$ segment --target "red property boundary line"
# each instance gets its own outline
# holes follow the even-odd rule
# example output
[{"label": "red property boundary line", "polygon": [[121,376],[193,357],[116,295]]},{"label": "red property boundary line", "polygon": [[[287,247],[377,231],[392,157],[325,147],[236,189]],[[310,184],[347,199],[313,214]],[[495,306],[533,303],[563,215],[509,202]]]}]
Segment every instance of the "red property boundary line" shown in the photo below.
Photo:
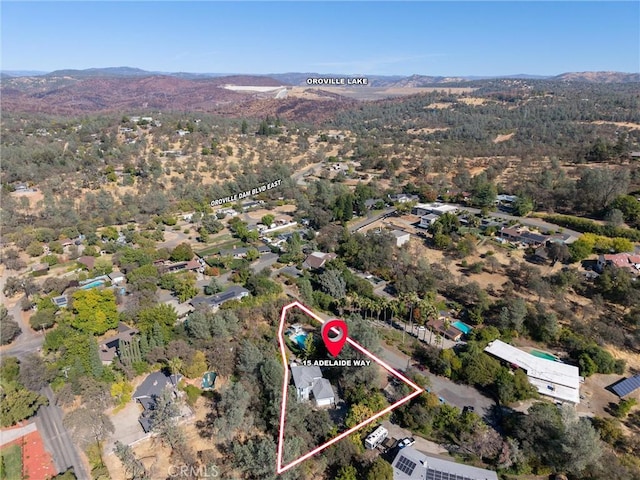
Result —
[{"label": "red property boundary line", "polygon": [[276,466],[276,473],[280,474],[308,459],[330,446],[386,414],[424,392],[423,389],[353,340],[347,336],[346,341],[354,348],[370,358],[392,374],[403,381],[414,389],[413,393],[403,398],[364,421],[342,433],[291,462],[286,465],[282,464],[284,441],[284,433],[289,375],[290,371],[287,361],[283,332],[284,332],[285,317],[290,309],[296,307],[322,324],[324,320],[300,303],[296,301],[283,307],[281,315],[278,333],[278,340],[285,372],[282,390],[282,398]]}]

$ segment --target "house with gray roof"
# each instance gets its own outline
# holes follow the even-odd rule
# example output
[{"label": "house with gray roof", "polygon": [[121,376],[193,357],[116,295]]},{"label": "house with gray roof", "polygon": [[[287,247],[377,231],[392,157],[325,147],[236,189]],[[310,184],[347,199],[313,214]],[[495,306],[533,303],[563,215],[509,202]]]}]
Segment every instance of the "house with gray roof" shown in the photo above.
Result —
[{"label": "house with gray roof", "polygon": [[250,294],[249,290],[237,285],[233,285],[223,292],[209,296],[198,296],[191,299],[189,303],[195,308],[199,306],[203,305],[209,308],[218,308],[227,301],[236,300],[240,300]]},{"label": "house with gray roof", "polygon": [[411,447],[406,447],[399,450],[392,463],[393,475],[393,480],[499,480],[495,471],[474,467],[435,457],[427,456]]},{"label": "house with gray roof", "polygon": [[312,389],[313,396],[317,407],[322,407],[335,405],[335,396],[334,391],[331,384],[328,380],[324,378],[320,378],[315,384]]},{"label": "house with gray roof", "polygon": [[325,407],[335,405],[335,394],[330,382],[322,376],[321,369],[317,366],[303,366],[291,365],[291,372],[296,391],[298,402],[308,402],[312,392],[316,406],[321,407]]},{"label": "house with gray roof", "polygon": [[143,407],[143,412],[139,418],[139,422],[146,434],[151,431],[151,415],[157,399],[162,394],[165,389],[175,389],[182,377],[181,375],[168,375],[162,371],[150,373],[147,377],[140,385],[133,394],[133,398],[139,402]]}]

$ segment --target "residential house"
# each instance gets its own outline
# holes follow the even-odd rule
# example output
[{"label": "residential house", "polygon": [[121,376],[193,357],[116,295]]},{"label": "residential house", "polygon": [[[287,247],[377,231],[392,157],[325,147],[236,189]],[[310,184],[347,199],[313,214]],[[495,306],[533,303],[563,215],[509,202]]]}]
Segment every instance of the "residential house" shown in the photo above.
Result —
[{"label": "residential house", "polygon": [[427,456],[411,447],[404,447],[398,451],[392,463],[393,475],[393,480],[498,480],[497,472],[467,465],[435,457]]},{"label": "residential house", "polygon": [[626,269],[634,275],[640,274],[640,254],[624,253],[618,253],[616,254],[601,254],[598,259],[596,267],[599,272],[603,271],[605,266],[613,266]]},{"label": "residential house", "polygon": [[545,244],[549,238],[548,236],[522,229],[503,227],[500,232],[500,236],[508,241],[524,243],[531,246],[536,247]]},{"label": "residential house", "polygon": [[397,248],[398,247],[400,247],[405,244],[409,242],[410,238],[410,234],[407,232],[395,229],[390,232],[393,237],[395,238]]},{"label": "residential house", "polygon": [[582,380],[580,376],[578,367],[560,362],[538,357],[519,349],[499,340],[494,340],[488,344],[484,351],[504,361],[510,365],[523,369],[526,373],[529,381],[541,395],[545,395],[560,401],[566,401],[576,404],[580,402],[579,388]]},{"label": "residential house", "polygon": [[496,196],[495,204],[505,206],[511,207],[518,199],[518,197],[513,195],[509,195],[501,194]]},{"label": "residential house", "polygon": [[191,299],[189,303],[195,308],[202,305],[211,308],[218,308],[223,304],[229,301],[236,300],[240,300],[250,294],[248,290],[242,287],[235,285],[233,285],[224,292],[209,296],[198,296]]},{"label": "residential house", "polygon": [[373,199],[371,198],[364,201],[364,205],[367,210],[378,209],[384,208],[385,203],[384,200],[380,199]]},{"label": "residential house", "polygon": [[428,203],[429,204],[420,203],[416,204],[412,211],[412,213],[421,217],[425,215],[432,214],[439,216],[445,213],[450,213],[454,214],[458,211],[458,207],[454,205],[451,205],[438,202]]},{"label": "residential house", "polygon": [[125,282],[126,278],[124,274],[120,272],[113,272],[107,275],[113,285],[118,285]]},{"label": "residential house", "polygon": [[96,258],[92,256],[80,256],[76,261],[84,266],[88,270],[93,270],[95,264],[95,260]]},{"label": "residential house", "polygon": [[547,236],[533,232],[527,231],[522,231],[520,237],[520,241],[528,245],[533,246],[537,246],[544,245],[548,239],[548,236]]},{"label": "residential house", "polygon": [[220,257],[224,257],[229,256],[236,259],[245,258],[249,249],[245,247],[237,247],[239,248],[227,249],[222,249],[218,253]]},{"label": "residential house", "polygon": [[388,197],[391,202],[396,203],[401,203],[418,202],[419,200],[419,196],[410,194],[401,193],[399,194],[389,194]]},{"label": "residential house", "polygon": [[324,265],[328,262],[338,257],[335,253],[325,253],[316,251],[311,253],[305,260],[302,264],[303,268],[310,269],[319,269],[324,268]]},{"label": "residential house", "polygon": [[102,341],[99,345],[98,355],[103,365],[110,365],[113,361],[114,358],[120,354],[121,342],[127,343],[132,341],[139,332],[138,330],[127,325],[121,322],[119,322],[117,329],[118,333]]},{"label": "residential house", "polygon": [[156,265],[160,274],[171,273],[183,271],[196,271],[202,268],[202,265],[197,260],[193,259],[187,262],[184,261],[180,262],[154,262]]},{"label": "residential house", "polygon": [[296,391],[298,402],[308,402],[312,392],[315,403],[317,407],[323,407],[335,405],[335,395],[332,387],[329,381],[323,377],[319,367],[315,366],[303,366],[291,365],[291,372]]},{"label": "residential house", "polygon": [[568,245],[573,243],[580,237],[577,235],[566,233],[556,233],[558,234],[553,234],[548,237],[548,243],[562,243]]},{"label": "residential house", "polygon": [[431,213],[429,213],[429,214],[421,216],[419,226],[421,228],[428,228],[435,223],[435,222],[439,217],[438,215]]},{"label": "residential house", "polygon": [[52,302],[59,308],[66,308],[68,305],[68,297],[65,295],[61,295],[52,298]]},{"label": "residential house", "polygon": [[32,265],[31,270],[35,276],[43,275],[47,273],[48,272],[50,267],[48,263],[40,263]]},{"label": "residential house", "polygon": [[139,422],[146,433],[151,432],[151,414],[154,408],[157,398],[161,396],[165,389],[172,389],[174,393],[174,397],[177,397],[176,388],[182,377],[181,375],[168,375],[161,371],[150,373],[133,394],[133,398],[139,402],[143,407],[143,412],[139,418]]},{"label": "residential house", "polygon": [[456,342],[460,340],[463,336],[463,332],[457,328],[452,324],[453,319],[449,317],[441,317],[437,319],[432,319],[427,322],[427,327],[431,330],[451,340]]},{"label": "residential house", "polygon": [[320,378],[314,385],[312,389],[313,397],[315,401],[317,407],[330,407],[335,405],[335,395],[331,384],[328,380],[324,378]]}]

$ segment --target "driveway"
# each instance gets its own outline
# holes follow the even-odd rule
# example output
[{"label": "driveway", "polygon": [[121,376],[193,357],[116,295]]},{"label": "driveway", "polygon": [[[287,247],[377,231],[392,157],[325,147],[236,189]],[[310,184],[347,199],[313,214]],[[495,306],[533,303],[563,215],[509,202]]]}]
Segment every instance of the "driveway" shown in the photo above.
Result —
[{"label": "driveway", "polygon": [[251,264],[251,268],[255,273],[259,273],[261,271],[265,268],[269,268],[270,267],[277,262],[278,254],[272,253],[267,253],[263,255],[257,260]]},{"label": "driveway", "polygon": [[115,428],[114,432],[104,443],[104,453],[107,455],[113,452],[116,440],[126,445],[130,445],[148,436],[143,430],[138,420],[142,410],[141,406],[135,401],[131,401],[121,410],[115,414],[111,414],[110,417]]},{"label": "driveway", "polygon": [[387,420],[385,420],[380,424],[389,431],[389,437],[399,440],[408,437],[414,437],[415,441],[413,448],[425,454],[448,454],[447,450],[438,444],[418,436],[414,436],[412,432],[399,426]]}]

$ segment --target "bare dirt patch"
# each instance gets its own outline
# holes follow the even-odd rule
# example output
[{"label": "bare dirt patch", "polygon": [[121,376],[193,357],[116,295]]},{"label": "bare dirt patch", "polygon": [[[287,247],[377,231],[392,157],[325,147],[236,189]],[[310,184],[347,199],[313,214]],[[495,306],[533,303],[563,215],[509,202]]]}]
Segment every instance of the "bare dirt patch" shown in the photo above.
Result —
[{"label": "bare dirt patch", "polygon": [[590,122],[590,123],[598,125],[613,125],[621,127],[628,128],[632,130],[640,130],[640,124],[636,123],[626,122],[618,122],[598,121],[592,121],[594,122]]},{"label": "bare dirt patch", "polygon": [[436,102],[430,104],[423,108],[428,109],[446,109],[451,108],[453,104],[452,103],[440,102]]},{"label": "bare dirt patch", "polygon": [[463,103],[469,105],[476,106],[483,105],[487,103],[487,100],[483,98],[473,97],[462,97],[457,100],[461,103]]},{"label": "bare dirt patch", "polygon": [[607,375],[603,374],[595,374],[586,378],[580,389],[580,393],[583,398],[576,408],[579,414],[589,416],[612,417],[608,412],[609,404],[617,404],[619,400],[618,396],[605,388],[609,386],[623,378],[623,376],[614,374]]},{"label": "bare dirt patch", "polygon": [[515,134],[515,132],[512,133],[499,135],[495,136],[497,137],[493,140],[493,143],[499,143],[504,142],[511,139]]},{"label": "bare dirt patch", "polygon": [[407,133],[416,135],[417,134],[428,134],[440,131],[446,131],[450,129],[447,127],[437,127],[435,128],[427,128],[411,129],[407,130]]}]

